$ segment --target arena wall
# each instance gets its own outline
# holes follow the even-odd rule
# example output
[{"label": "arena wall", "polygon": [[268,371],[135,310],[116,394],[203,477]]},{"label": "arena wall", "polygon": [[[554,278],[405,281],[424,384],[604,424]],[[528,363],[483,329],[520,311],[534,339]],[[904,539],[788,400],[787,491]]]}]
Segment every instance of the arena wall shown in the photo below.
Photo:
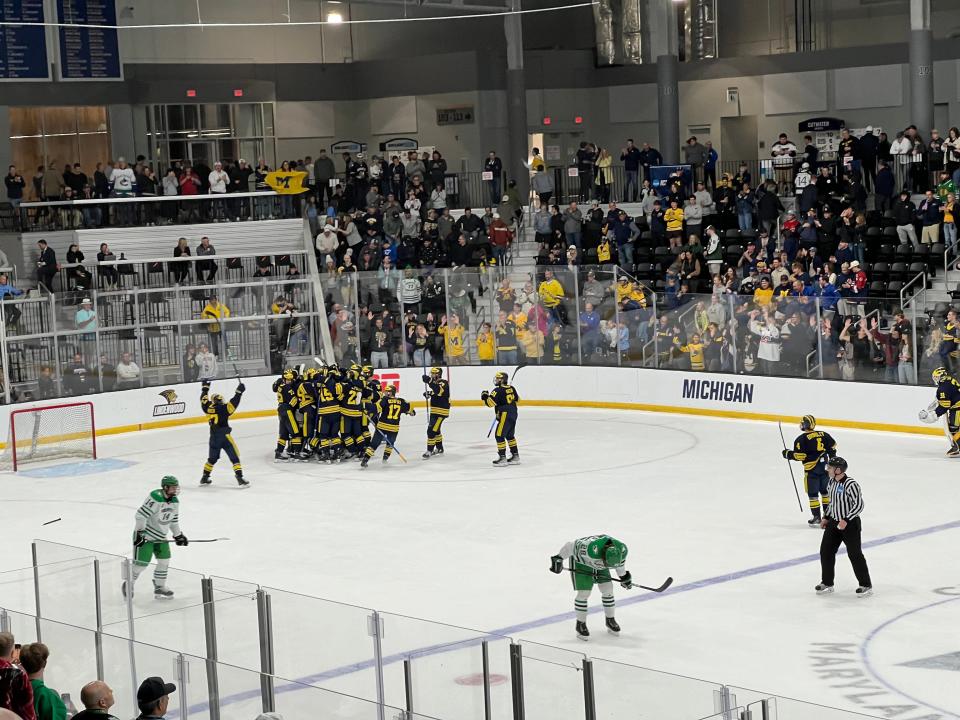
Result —
[{"label": "arena wall", "polygon": [[[715,374],[604,367],[550,367],[524,366],[514,380],[524,406],[543,406],[634,410],[766,421],[796,422],[802,414],[813,413],[822,425],[932,435],[942,435],[942,425],[923,425],[916,416],[933,398],[933,388]],[[94,403],[98,435],[141,431],[204,422],[199,406],[200,384],[195,383],[112,392],[75,399]],[[495,367],[455,367],[448,370],[454,406],[480,406],[479,396],[482,390],[491,388]],[[269,417],[275,414],[275,396],[271,389],[274,376],[244,378],[247,389],[236,418]],[[420,367],[377,371],[380,381],[399,385],[400,394],[419,407],[424,406]],[[0,407],[0,421],[9,428],[9,415],[14,410],[62,404],[66,399]],[[229,398],[237,384],[233,379],[214,381],[213,390]]]}]

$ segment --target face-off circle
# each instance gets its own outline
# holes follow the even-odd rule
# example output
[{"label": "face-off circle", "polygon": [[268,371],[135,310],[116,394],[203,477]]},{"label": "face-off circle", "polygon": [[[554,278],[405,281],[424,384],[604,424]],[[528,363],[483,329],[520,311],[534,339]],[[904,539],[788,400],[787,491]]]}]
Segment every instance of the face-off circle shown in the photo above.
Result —
[{"label": "face-off circle", "polygon": [[[456,677],[454,681],[456,684],[464,686],[479,686],[483,684],[484,677],[482,673],[475,673]],[[500,674],[489,674],[489,680],[490,686],[505,684],[508,680],[507,676]]]}]

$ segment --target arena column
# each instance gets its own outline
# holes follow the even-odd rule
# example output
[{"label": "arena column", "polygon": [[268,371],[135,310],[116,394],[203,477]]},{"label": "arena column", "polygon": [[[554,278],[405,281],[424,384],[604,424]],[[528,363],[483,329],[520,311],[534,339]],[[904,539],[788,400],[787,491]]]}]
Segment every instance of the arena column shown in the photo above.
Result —
[{"label": "arena column", "polygon": [[[528,158],[528,132],[523,52],[522,15],[516,14],[507,14],[504,19],[507,61],[506,82],[508,149],[506,160],[507,180],[515,180],[520,198],[527,198],[529,191],[529,171],[525,164]],[[516,12],[521,9],[521,0],[509,0],[509,9]]]},{"label": "arena column", "polygon": [[932,47],[931,15],[930,0],[910,0],[910,36],[909,40],[910,88],[910,119],[916,125],[921,137],[927,138],[934,125],[934,85]]}]

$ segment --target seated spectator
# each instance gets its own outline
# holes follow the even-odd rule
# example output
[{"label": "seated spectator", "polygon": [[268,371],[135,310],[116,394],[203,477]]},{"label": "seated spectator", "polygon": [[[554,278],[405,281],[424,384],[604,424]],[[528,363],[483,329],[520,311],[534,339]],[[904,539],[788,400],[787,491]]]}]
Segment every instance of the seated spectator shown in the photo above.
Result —
[{"label": "seated spectator", "polygon": [[33,702],[37,720],[66,720],[67,714],[66,708],[58,693],[44,684],[44,673],[49,656],[49,650],[45,644],[39,643],[25,644],[20,651],[20,663],[23,669],[27,674],[33,690]]},{"label": "seated spectator", "polygon": [[[103,286],[107,289],[115,289],[117,285],[118,275],[117,267],[114,265],[106,265],[99,268],[99,272],[104,281]],[[115,261],[116,257],[110,249],[107,243],[101,243],[97,258],[98,263],[111,263]]]},{"label": "seated spectator", "polygon": [[63,370],[63,385],[65,393],[71,395],[80,395],[94,391],[93,383],[89,375],[89,370],[85,364],[81,353],[77,352],[73,356],[72,360],[66,363]]},{"label": "seated spectator", "polygon": [[116,367],[108,361],[106,354],[100,354],[99,370],[103,391],[107,392],[116,389],[117,379],[117,374]]},{"label": "seated spectator", "polygon": [[[189,277],[191,262],[186,260],[172,263],[172,273],[174,277],[174,283],[181,284]],[[180,237],[173,252],[173,258],[188,258],[192,256],[191,250],[185,237]]]},{"label": "seated spectator", "polygon": [[[197,280],[202,283],[213,284],[218,269],[215,261],[211,260],[205,260],[196,262],[196,268]],[[211,257],[217,254],[214,247],[211,243],[209,237],[203,236],[199,245],[196,249],[196,257]]]},{"label": "seated spectator", "polygon": [[[0,272],[0,300],[4,301],[8,301],[23,295],[23,291],[13,286],[7,274]],[[4,302],[4,312],[6,324],[9,326],[15,325],[19,320],[22,314],[16,303],[10,302]]]},{"label": "seated spectator", "polygon": [[14,663],[15,641],[14,634],[7,632],[0,632],[0,708],[13,712],[22,720],[37,720],[34,704],[33,689],[26,672]]},{"label": "seated spectator", "polygon": [[154,676],[148,678],[141,683],[137,691],[137,703],[141,713],[138,720],[146,720],[150,718],[163,718],[167,711],[169,703],[169,695],[176,691],[176,686],[172,683],[165,683],[162,678]]},{"label": "seated spectator", "polygon": [[117,389],[124,389],[140,385],[140,378],[141,372],[139,367],[133,360],[129,352],[124,352],[116,367]]},{"label": "seated spectator", "polygon": [[113,691],[107,683],[100,681],[93,681],[83,686],[80,693],[80,700],[85,709],[73,716],[72,720],[119,720],[109,712],[115,702]]}]

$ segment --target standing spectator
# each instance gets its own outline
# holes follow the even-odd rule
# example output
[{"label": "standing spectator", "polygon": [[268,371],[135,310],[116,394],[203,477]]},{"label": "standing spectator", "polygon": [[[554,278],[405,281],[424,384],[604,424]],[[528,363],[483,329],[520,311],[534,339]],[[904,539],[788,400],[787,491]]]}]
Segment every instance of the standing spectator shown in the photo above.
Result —
[{"label": "standing spectator", "polygon": [[22,720],[37,720],[32,687],[29,679],[23,669],[13,663],[13,655],[15,647],[15,640],[13,634],[6,632],[0,632],[0,707],[15,713]]},{"label": "standing spectator", "polygon": [[700,182],[704,180],[703,173],[703,168],[706,157],[706,148],[698,140],[696,136],[691,136],[687,141],[683,149],[685,157],[685,162],[691,166],[691,170],[694,182]]},{"label": "standing spectator", "polygon": [[119,720],[108,712],[115,703],[113,691],[104,681],[93,681],[83,686],[80,693],[80,700],[85,709],[73,716],[72,720]]},{"label": "standing spectator", "polygon": [[914,223],[916,215],[916,207],[910,199],[910,194],[908,190],[903,189],[893,207],[893,212],[897,230],[898,237],[901,244],[905,244],[909,241],[915,250],[920,249],[920,244],[917,237]]},{"label": "standing spectator", "polygon": [[401,306],[401,310],[404,314],[411,311],[420,314],[420,305],[422,293],[420,280],[416,277],[412,269],[407,269],[403,271],[403,278],[397,283],[397,299]]},{"label": "standing spectator", "polygon": [[606,148],[601,148],[596,160],[596,174],[595,183],[598,188],[598,196],[601,202],[606,203],[610,203],[610,186],[613,180],[612,173],[612,157]]},{"label": "standing spectator", "polygon": [[629,138],[626,142],[626,146],[621,151],[620,160],[624,163],[625,179],[625,186],[623,196],[623,202],[637,202],[639,187],[639,173],[641,158],[641,152],[634,144],[633,138]]},{"label": "standing spectator", "polygon": [[325,207],[324,203],[332,201],[333,197],[333,188],[330,182],[336,178],[335,166],[333,160],[327,156],[325,149],[321,148],[314,163],[314,177],[318,199],[318,203],[321,207]]},{"label": "standing spectator", "polygon": [[218,373],[218,364],[216,355],[211,352],[207,344],[201,343],[194,359],[197,366],[197,380],[210,380],[215,379]]},{"label": "standing spectator", "polygon": [[924,244],[934,244],[939,242],[939,230],[941,219],[941,205],[938,199],[934,196],[933,191],[928,189],[917,211],[917,215],[922,227],[920,241]]},{"label": "standing spectator", "polygon": [[670,198],[670,207],[665,210],[664,215],[664,220],[666,224],[666,233],[669,243],[671,249],[679,249],[683,243],[683,233],[684,211],[680,207],[676,198]]},{"label": "standing spectator", "polygon": [[[211,260],[196,261],[196,268],[197,280],[202,283],[213,283],[218,270],[216,262]],[[210,242],[209,236],[202,236],[200,245],[196,249],[196,257],[211,257],[216,255],[215,247]]]},{"label": "standing spectator", "polygon": [[219,356],[221,353],[221,340],[224,336],[224,328],[221,321],[230,317],[230,309],[225,305],[220,303],[216,294],[211,293],[206,304],[201,313],[201,317],[211,321],[208,325],[208,333],[210,337],[210,345],[214,355]]},{"label": "standing spectator", "polygon": [[66,720],[67,712],[66,707],[56,691],[46,686],[44,682],[44,673],[49,656],[49,650],[45,644],[39,642],[25,645],[20,649],[20,663],[23,669],[27,674],[33,690],[33,702],[37,720]]},{"label": "standing spectator", "polygon": [[513,234],[508,226],[498,213],[494,213],[494,220],[488,229],[489,240],[494,252],[494,257],[498,266],[502,269],[506,266],[506,257],[507,251],[513,239]]},{"label": "standing spectator", "polygon": [[[224,170],[221,161],[215,161],[213,170],[209,174],[208,178],[209,188],[209,194],[219,196],[224,196],[227,192],[228,186],[230,181],[229,176]],[[211,219],[218,222],[221,218],[226,220],[226,209],[222,201],[218,200],[214,200],[211,207]]]},{"label": "standing spectator", "polygon": [[807,163],[811,169],[815,172],[817,166],[819,154],[819,150],[813,141],[813,137],[810,135],[805,135],[803,139],[804,145],[801,157],[802,161]]},{"label": "standing spectator", "polygon": [[756,206],[761,230],[770,234],[776,226],[780,215],[785,209],[776,190],[768,183],[766,192],[757,196]]},{"label": "standing spectator", "polygon": [[19,227],[21,222],[19,211],[19,207],[23,199],[24,191],[26,184],[23,178],[14,165],[10,165],[8,169],[8,174],[5,178],[5,186],[8,200],[14,208],[16,226]]},{"label": "standing spectator", "polygon": [[196,381],[199,375],[199,365],[197,359],[197,350],[193,344],[186,344],[182,361],[183,383],[190,383]]},{"label": "standing spectator", "polygon": [[742,231],[747,230],[752,230],[754,226],[753,219],[753,214],[755,202],[755,196],[748,183],[744,182],[740,190],[736,196],[736,208],[737,212],[739,229]]},{"label": "standing spectator", "polygon": [[574,245],[579,248],[581,243],[582,223],[583,216],[577,205],[577,201],[572,201],[562,214],[563,220],[563,231],[567,245]]},{"label": "standing spectator", "polygon": [[890,168],[888,162],[884,160],[880,160],[878,169],[874,180],[875,196],[875,209],[879,212],[883,213],[892,209],[896,183],[893,173]]},{"label": "standing spectator", "polygon": [[117,389],[125,389],[140,385],[140,380],[141,372],[139,367],[133,360],[129,352],[124,352],[115,369],[117,381]]},{"label": "standing spectator", "polygon": [[859,155],[861,166],[862,177],[865,189],[869,191],[872,187],[876,187],[877,164],[880,139],[877,134],[875,134],[872,126],[869,125],[865,128],[864,135],[858,139]]},{"label": "standing spectator", "polygon": [[544,275],[544,280],[540,283],[537,291],[543,308],[548,311],[554,322],[565,324],[566,320],[564,316],[563,302],[565,294],[564,289],[560,282],[555,278],[552,270],[545,270]]},{"label": "standing spectator", "polygon": [[483,181],[487,184],[491,205],[495,205],[500,202],[502,183],[503,167],[501,159],[497,156],[495,151],[491,150],[488,155],[484,163],[483,171],[492,174],[491,180]]},{"label": "standing spectator", "polygon": [[46,240],[40,239],[37,243],[39,256],[37,261],[38,271],[38,283],[50,293],[54,293],[53,284],[53,280],[59,269],[57,264],[55,251],[49,247]]},{"label": "standing spectator", "polygon": [[864,507],[861,488],[855,480],[846,475],[848,464],[842,457],[834,456],[827,463],[829,506],[820,524],[824,531],[820,547],[821,569],[821,581],[815,588],[818,594],[832,593],[834,589],[836,554],[841,544],[845,545],[850,561],[859,584],[855,594],[861,598],[872,594],[872,585],[867,564],[862,551],[861,539],[862,527],[860,516]]},{"label": "standing spectator", "polygon": [[80,337],[81,344],[84,346],[84,355],[93,358],[96,340],[94,332],[98,326],[98,322],[97,313],[93,310],[90,298],[83,298],[81,302],[81,307],[76,311],[75,318],[76,329],[88,331]]},{"label": "standing spectator", "polygon": [[[112,191],[111,196],[115,198],[130,198],[134,196],[137,188],[135,171],[127,165],[125,158],[121,156],[117,161],[117,166],[113,168],[108,177]],[[131,225],[133,218],[133,206],[127,203],[118,203],[116,207],[116,220],[119,225]]]},{"label": "standing spectator", "polygon": [[533,191],[537,193],[542,207],[545,211],[554,191],[554,182],[551,175],[546,172],[544,167],[540,167],[536,172],[531,179],[531,187]]},{"label": "standing spectator", "polygon": [[781,133],[777,142],[773,143],[771,147],[771,154],[773,158],[773,165],[775,174],[775,178],[781,193],[786,194],[787,188],[793,177],[794,158],[797,156],[797,149],[795,144],[789,140],[786,133]]},{"label": "standing spectator", "polygon": [[703,184],[705,188],[708,184],[712,190],[716,185],[716,168],[719,158],[717,151],[713,147],[712,142],[708,140],[705,144],[704,176],[702,185]]},{"label": "standing spectator", "polygon": [[640,165],[643,170],[643,180],[651,181],[650,168],[663,165],[663,158],[660,152],[645,141],[642,145],[640,161]]},{"label": "standing spectator", "polygon": [[441,323],[437,331],[444,340],[444,350],[448,365],[466,365],[469,359],[466,354],[465,333],[458,314],[452,312],[449,319],[445,316],[441,316]]},{"label": "standing spectator", "polygon": [[594,165],[596,161],[596,154],[591,146],[585,141],[581,141],[575,157],[579,180],[579,201],[588,201],[591,197],[592,188],[594,183]]},{"label": "standing spectator", "polygon": [[946,201],[941,207],[941,211],[943,215],[944,241],[948,249],[956,244],[958,235],[957,230],[958,209],[955,192],[949,192],[946,197]]}]

